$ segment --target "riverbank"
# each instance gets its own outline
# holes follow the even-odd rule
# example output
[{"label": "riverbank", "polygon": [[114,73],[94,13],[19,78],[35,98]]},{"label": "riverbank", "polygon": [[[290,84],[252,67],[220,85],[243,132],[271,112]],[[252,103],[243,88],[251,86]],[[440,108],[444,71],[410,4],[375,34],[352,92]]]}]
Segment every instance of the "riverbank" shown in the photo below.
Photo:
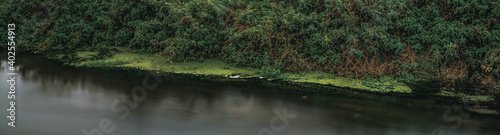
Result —
[{"label": "riverbank", "polygon": [[[187,79],[204,80],[219,83],[253,85],[278,88],[276,92],[285,94],[290,93],[301,94],[306,99],[311,96],[318,95],[346,96],[371,100],[389,100],[394,96],[402,96],[411,98],[440,100],[449,104],[457,104],[467,103],[472,105],[477,104],[483,106],[488,106],[487,109],[482,108],[469,110],[467,111],[483,114],[499,114],[498,93],[491,93],[484,88],[476,87],[470,87],[476,84],[465,84],[447,88],[440,82],[430,82],[406,84],[392,80],[385,82],[385,86],[397,85],[384,91],[381,89],[371,88],[365,85],[367,80],[350,78],[344,77],[340,77],[318,71],[297,73],[284,73],[278,78],[266,78],[261,75],[262,69],[250,68],[233,66],[222,61],[214,59],[194,60],[188,60],[179,62],[169,61],[169,56],[161,56],[153,54],[143,54],[135,53],[125,47],[110,47],[106,49],[81,49],[71,54],[63,54],[47,56],[48,52],[38,52],[48,58],[61,62],[65,62],[65,65],[88,69],[97,68],[127,70],[131,69],[149,71],[164,72]],[[65,58],[69,56],[73,56],[71,60]],[[33,52],[26,52],[26,55]],[[55,58],[56,55],[59,59]]]},{"label": "riverbank", "polygon": [[[315,87],[314,94],[318,90],[331,94],[327,88],[334,88],[333,91],[340,91],[388,95],[409,95],[454,98],[459,102],[463,100],[476,99],[486,102],[491,102],[493,96],[469,98],[478,95],[500,95],[500,37],[500,21],[496,21],[500,14],[500,7],[497,3],[489,1],[469,1],[456,4],[440,1],[429,2],[413,1],[386,3],[355,1],[313,1],[309,2],[285,1],[194,1],[186,2],[141,0],[132,2],[123,0],[97,2],[87,1],[61,2],[49,0],[23,3],[8,1],[1,3],[4,10],[0,11],[0,22],[16,25],[16,50],[30,50],[44,55],[48,59],[56,60],[77,67],[132,68],[190,75],[213,76],[221,80],[262,80],[263,85],[270,85],[274,87]],[[1,43],[7,43],[9,38],[0,38]],[[437,81],[427,86],[424,81]],[[87,13],[75,9],[90,9]],[[464,85],[471,81],[473,85]],[[462,86],[467,86],[462,90],[458,90]]]},{"label": "riverbank", "polygon": [[117,67],[136,68],[144,70],[158,70],[173,73],[180,73],[200,75],[207,75],[222,76],[228,78],[240,79],[257,78],[271,80],[279,80],[300,83],[309,83],[325,85],[329,85],[337,87],[355,89],[369,92],[388,93],[412,93],[411,88],[402,83],[393,80],[382,83],[393,87],[380,89],[370,87],[363,85],[363,80],[345,77],[340,77],[319,71],[313,71],[297,73],[281,73],[275,77],[265,78],[262,72],[266,72],[262,69],[234,66],[220,60],[214,59],[190,60],[175,62],[171,60],[169,56],[161,56],[154,54],[145,54],[135,53],[131,50],[125,47],[109,47],[110,55],[101,59],[95,60],[92,59],[98,57],[99,52],[95,51],[78,51],[75,59],[79,59],[80,61],[69,63],[69,65],[80,67]]},{"label": "riverbank", "polygon": [[[92,50],[80,50],[76,52],[76,56],[72,62],[67,62],[68,65],[79,67],[135,68],[142,70],[152,70],[178,74],[184,74],[196,76],[217,76],[218,80],[230,81],[250,79],[264,80],[264,85],[278,87],[292,90],[303,89],[309,89],[304,92],[309,93],[335,94],[327,90],[338,91],[338,88],[343,88],[350,91],[343,92],[368,93],[391,96],[395,95],[416,96],[425,96],[451,99],[469,102],[476,102],[484,104],[492,104],[496,103],[498,93],[490,93],[484,90],[473,90],[476,92],[471,94],[470,90],[457,90],[450,88],[446,89],[438,85],[431,87],[421,87],[416,84],[409,86],[388,77],[380,77],[383,78],[388,78],[383,81],[378,81],[341,77],[319,71],[313,71],[297,73],[282,73],[278,76],[270,78],[263,77],[262,72],[267,72],[262,69],[235,66],[216,59],[205,59],[178,61],[171,60],[169,56],[163,56],[156,54],[151,54],[135,53],[126,47],[109,47],[103,52]],[[368,87],[374,85],[379,87]]]},{"label": "riverbank", "polygon": [[[445,2],[424,3],[417,1],[408,1],[397,3],[370,3],[354,1],[338,2],[296,2],[292,1],[272,2],[248,2],[244,1],[232,2],[213,1],[197,2],[162,2],[146,0],[134,2],[120,0],[100,2],[81,1],[68,3],[52,2],[34,2],[21,4],[11,1],[3,2],[4,7],[14,9],[2,11],[1,20],[10,20],[20,28],[17,34],[19,46],[43,53],[50,59],[60,60],[74,66],[95,67],[128,67],[169,72],[224,76],[228,78],[243,78],[262,77],[273,80],[283,80],[288,82],[309,83],[354,89],[367,92],[386,94],[393,93],[427,93],[428,90],[416,90],[400,82],[411,83],[435,79],[449,84],[470,81],[481,83],[483,87],[493,88],[492,92],[497,92],[500,87],[500,63],[498,29],[498,22],[485,20],[496,20],[498,14],[484,14],[488,11],[498,11],[493,2],[465,2],[451,6]],[[89,7],[108,7],[84,12],[69,10]],[[351,9],[373,9],[366,12]],[[1,38],[2,42],[6,43],[8,38]],[[254,68],[243,68],[234,66],[230,64],[247,67]],[[431,93],[441,93],[441,89]],[[377,13],[392,13],[384,15]],[[443,90],[453,93],[453,90]]]}]

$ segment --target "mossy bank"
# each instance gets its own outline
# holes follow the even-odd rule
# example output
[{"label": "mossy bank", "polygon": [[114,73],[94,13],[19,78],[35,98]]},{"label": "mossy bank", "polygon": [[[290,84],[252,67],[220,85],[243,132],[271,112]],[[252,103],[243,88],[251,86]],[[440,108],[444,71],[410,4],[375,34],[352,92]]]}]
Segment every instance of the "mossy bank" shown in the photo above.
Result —
[{"label": "mossy bank", "polygon": [[386,88],[377,88],[364,85],[363,81],[367,81],[366,80],[335,76],[330,74],[319,71],[310,71],[297,73],[287,72],[268,71],[273,69],[261,68],[263,69],[236,66],[223,62],[225,61],[214,59],[201,59],[193,60],[173,61],[170,56],[163,56],[155,54],[146,54],[136,53],[126,47],[110,47],[106,49],[109,54],[105,57],[100,57],[98,51],[85,50],[77,51],[73,61],[66,64],[78,67],[118,67],[137,68],[145,70],[158,70],[173,73],[180,73],[202,75],[207,75],[222,76],[228,78],[240,79],[257,78],[270,80],[279,80],[300,83],[310,83],[355,89],[369,92],[386,93],[412,93],[412,89],[402,83],[392,80],[384,82],[373,82],[375,83],[390,86]]},{"label": "mossy bank", "polygon": [[[96,51],[92,49],[82,50],[75,52],[73,59],[65,64],[77,67],[106,68],[130,68],[144,70],[153,70],[183,75],[189,75],[199,79],[207,76],[214,81],[238,82],[245,81],[253,81],[257,80],[261,85],[282,88],[284,92],[299,92],[305,94],[338,95],[368,94],[371,95],[392,96],[431,97],[435,97],[450,100],[457,100],[467,102],[478,102],[488,104],[495,103],[495,97],[498,93],[490,93],[484,90],[474,90],[476,93],[467,92],[467,90],[456,90],[452,88],[445,89],[443,85],[428,85],[430,87],[421,87],[417,85],[426,85],[428,84],[417,84],[413,83],[409,86],[389,76],[382,76],[378,79],[370,78],[366,78],[358,79],[346,77],[341,77],[319,71],[314,71],[294,73],[290,72],[281,72],[277,73],[265,68],[254,68],[234,66],[221,60],[213,59],[204,59],[176,61],[172,60],[170,56],[164,56],[156,54],[146,54],[136,53],[126,47],[109,47],[100,51]],[[437,82],[433,84],[441,84]]]}]

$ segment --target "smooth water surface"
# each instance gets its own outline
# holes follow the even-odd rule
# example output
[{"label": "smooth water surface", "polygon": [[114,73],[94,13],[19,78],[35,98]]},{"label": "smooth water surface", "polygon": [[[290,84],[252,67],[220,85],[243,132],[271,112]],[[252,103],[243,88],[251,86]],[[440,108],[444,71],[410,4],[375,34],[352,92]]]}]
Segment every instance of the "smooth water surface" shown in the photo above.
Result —
[{"label": "smooth water surface", "polygon": [[[90,131],[95,128],[99,128],[99,122],[104,119],[112,122],[114,130],[108,133],[102,133],[108,135],[258,135],[260,131],[267,131],[278,130],[274,132],[266,132],[261,134],[288,135],[353,135],[357,134],[370,135],[430,135],[434,134],[465,135],[500,135],[499,125],[500,121],[499,117],[479,115],[465,112],[467,115],[454,112],[451,105],[445,105],[429,99],[411,99],[400,97],[380,97],[373,99],[349,98],[337,96],[318,96],[291,94],[285,94],[279,90],[266,88],[250,85],[233,85],[184,79],[166,78],[155,89],[147,91],[144,100],[132,108],[133,104],[118,104],[113,106],[113,100],[131,101],[131,91],[134,87],[143,85],[142,81],[147,72],[136,71],[94,70],[70,67],[38,58],[27,54],[19,54],[15,65],[18,70],[16,97],[16,129],[7,126],[8,90],[9,86],[7,82],[7,60],[2,57],[1,62],[2,66],[0,73],[4,81],[0,81],[0,105],[4,111],[0,128],[0,135],[83,135],[82,130]],[[273,109],[281,114],[284,110],[291,116],[295,114],[295,118],[287,118],[289,124],[284,124]],[[129,115],[124,115],[124,111],[113,111],[113,107],[126,107],[130,111]]]}]

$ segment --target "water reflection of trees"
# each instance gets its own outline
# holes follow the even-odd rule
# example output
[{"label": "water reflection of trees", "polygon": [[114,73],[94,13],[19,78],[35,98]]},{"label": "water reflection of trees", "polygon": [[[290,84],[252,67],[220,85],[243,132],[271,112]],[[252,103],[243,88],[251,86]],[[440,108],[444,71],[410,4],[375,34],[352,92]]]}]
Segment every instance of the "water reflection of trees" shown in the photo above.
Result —
[{"label": "water reflection of trees", "polygon": [[[268,125],[270,120],[273,116],[272,109],[281,105],[288,104],[289,111],[301,115],[291,124],[304,128],[303,131],[331,126],[332,132],[340,134],[372,133],[379,134],[399,134],[422,133],[421,125],[442,121],[438,118],[432,120],[433,116],[441,116],[444,111],[440,110],[438,114],[433,113],[411,112],[419,109],[426,110],[438,109],[439,107],[433,106],[429,108],[434,102],[427,104],[422,104],[422,98],[417,101],[407,101],[399,99],[392,101],[383,102],[379,101],[375,102],[350,98],[327,99],[318,101],[314,101],[312,97],[308,100],[302,100],[294,95],[285,95],[273,93],[268,89],[253,87],[236,87],[209,82],[195,81],[183,78],[168,78],[156,89],[148,92],[146,100],[136,107],[131,114],[137,117],[128,118],[138,124],[165,119],[197,123],[229,123],[233,122],[254,123],[258,125]],[[81,96],[73,93],[77,91],[86,92],[88,96],[102,96],[97,98],[107,98],[111,100],[118,98],[120,94],[130,95],[130,91],[133,87],[142,85],[142,81],[145,72],[104,70],[96,70],[67,67],[54,62],[50,62],[34,57],[19,57],[18,63],[19,71],[19,77],[24,81],[36,84],[36,91],[62,98]],[[416,104],[405,109],[402,104]],[[5,62],[2,62],[2,72],[5,72]],[[412,108],[421,103],[418,109],[407,109]],[[104,106],[109,107],[109,103],[104,102]],[[419,117],[411,115],[419,113]],[[255,91],[266,91],[261,93]]]},{"label": "water reflection of trees", "polygon": [[[21,62],[16,63],[19,68],[19,77],[26,81],[35,82],[40,85],[38,90],[53,93],[64,93],[69,90],[76,89],[87,90],[91,92],[121,91],[133,85],[142,78],[128,74],[123,74],[117,71],[102,71],[89,69],[77,68],[72,68],[64,66],[60,63],[52,62],[35,57],[21,57],[17,60]],[[95,91],[104,89],[107,91]]]},{"label": "water reflection of trees", "polygon": [[221,118],[215,118],[219,116],[227,118],[231,115],[244,115],[252,112],[253,100],[251,95],[240,93],[232,93],[239,90],[232,88],[228,90],[227,86],[221,86],[213,84],[206,84],[200,83],[196,85],[183,85],[168,83],[161,85],[162,89],[151,92],[152,96],[147,98],[148,104],[156,107],[154,114],[165,116],[172,116],[179,120],[203,119],[207,120],[214,119],[223,119]]},{"label": "water reflection of trees", "polygon": [[[130,96],[130,91],[133,87],[142,85],[142,80],[145,76],[145,72],[133,71],[105,70],[102,69],[98,70],[68,67],[56,62],[52,62],[35,57],[29,57],[20,57],[15,65],[19,67],[18,75],[23,81],[35,84],[34,88],[38,92],[60,98],[70,98],[73,96],[80,96],[74,92],[79,91],[85,93],[93,93],[89,95],[100,95],[104,98],[112,99],[119,98],[120,93]],[[138,113],[151,113],[150,111],[156,113],[173,115],[177,118],[186,120],[198,117],[209,117],[205,115],[212,113],[224,113],[228,114],[243,113],[247,113],[252,104],[250,93],[226,93],[237,88],[228,89],[221,85],[203,82],[190,81],[183,77],[175,78],[167,78],[154,91],[148,91],[148,95],[146,101],[133,110]]]}]

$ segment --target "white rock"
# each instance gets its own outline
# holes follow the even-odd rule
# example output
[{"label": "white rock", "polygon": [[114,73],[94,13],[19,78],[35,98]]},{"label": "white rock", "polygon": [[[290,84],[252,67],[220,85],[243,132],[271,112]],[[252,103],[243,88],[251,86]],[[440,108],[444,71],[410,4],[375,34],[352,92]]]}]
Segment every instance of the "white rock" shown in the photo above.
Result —
[{"label": "white rock", "polygon": [[240,75],[236,75],[234,76],[230,76],[230,78],[240,78]]}]

